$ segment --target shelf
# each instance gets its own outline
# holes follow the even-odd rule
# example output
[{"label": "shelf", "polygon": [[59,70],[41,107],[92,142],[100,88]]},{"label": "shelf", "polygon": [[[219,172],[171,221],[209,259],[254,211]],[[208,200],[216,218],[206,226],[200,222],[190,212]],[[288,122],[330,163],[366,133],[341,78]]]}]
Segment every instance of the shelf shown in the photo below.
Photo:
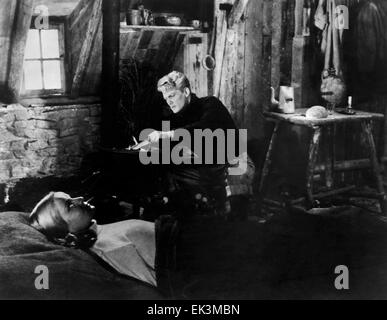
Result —
[{"label": "shelf", "polygon": [[192,27],[186,26],[157,26],[137,25],[122,25],[124,24],[120,25],[120,33],[127,33],[133,31],[143,31],[141,30],[150,31],[168,31],[179,32],[196,31],[200,31],[200,29],[196,29]]}]

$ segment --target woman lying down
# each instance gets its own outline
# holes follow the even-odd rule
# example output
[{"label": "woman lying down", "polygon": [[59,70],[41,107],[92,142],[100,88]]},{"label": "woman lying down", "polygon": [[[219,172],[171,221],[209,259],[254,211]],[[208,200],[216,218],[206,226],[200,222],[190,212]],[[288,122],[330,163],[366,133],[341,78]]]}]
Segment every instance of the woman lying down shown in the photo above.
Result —
[{"label": "woman lying down", "polygon": [[85,202],[83,198],[71,198],[68,194],[61,192],[51,192],[42,199],[35,207],[30,215],[30,224],[44,234],[50,241],[69,247],[87,249],[105,261],[118,272],[145,282],[160,289],[165,293],[168,285],[165,281],[169,277],[165,276],[174,265],[174,254],[178,228],[177,223],[171,216],[162,216],[154,223],[141,220],[128,220],[99,226],[93,218],[94,207]]}]

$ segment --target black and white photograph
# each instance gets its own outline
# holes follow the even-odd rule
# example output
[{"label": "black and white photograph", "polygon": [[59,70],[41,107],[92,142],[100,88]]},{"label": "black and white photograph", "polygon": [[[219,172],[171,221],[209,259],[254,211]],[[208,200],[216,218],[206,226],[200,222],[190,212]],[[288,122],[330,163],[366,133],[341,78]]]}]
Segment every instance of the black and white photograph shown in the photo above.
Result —
[{"label": "black and white photograph", "polygon": [[0,300],[137,300],[131,306],[142,318],[237,317],[247,313],[243,301],[274,300],[386,300],[387,292],[387,0],[0,0]]}]

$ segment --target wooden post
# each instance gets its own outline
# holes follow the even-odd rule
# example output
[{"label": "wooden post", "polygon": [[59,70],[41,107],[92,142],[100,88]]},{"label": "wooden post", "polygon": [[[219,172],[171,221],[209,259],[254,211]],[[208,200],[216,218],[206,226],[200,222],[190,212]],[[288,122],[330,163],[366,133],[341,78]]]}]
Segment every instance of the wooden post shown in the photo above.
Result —
[{"label": "wooden post", "polygon": [[18,99],[22,79],[23,71],[23,66],[25,49],[27,38],[29,28],[30,30],[31,19],[33,11],[33,6],[34,0],[21,0],[23,1],[18,1],[18,5],[16,9],[13,29],[11,39],[11,51],[8,75],[8,86],[12,96],[16,98],[14,102]]},{"label": "wooden post", "polygon": [[227,19],[225,11],[220,11],[217,21],[217,29],[216,46],[216,50],[215,57],[216,63],[214,73],[214,96],[219,97],[220,91],[223,64],[225,52],[226,45],[227,31]]},{"label": "wooden post", "polygon": [[261,213],[264,202],[266,202],[265,196],[266,196],[268,184],[265,184],[265,181],[268,177],[273,158],[273,149],[277,142],[278,138],[278,134],[280,123],[279,121],[276,121],[272,132],[265,159],[259,180],[257,199],[259,213]]},{"label": "wooden post", "polygon": [[263,5],[263,27],[262,32],[263,36],[262,47],[262,59],[260,68],[262,73],[263,82],[261,88],[262,110],[268,110],[271,106],[270,95],[271,97],[271,92],[270,88],[271,84],[271,61],[272,51],[271,53],[272,45],[272,10],[273,4],[272,0],[264,0]]},{"label": "wooden post", "polygon": [[250,139],[254,138],[259,139],[264,137],[264,123],[265,121],[262,115],[263,107],[263,87],[269,87],[270,83],[265,83],[261,73],[261,66],[263,54],[263,50],[262,46],[263,40],[263,0],[255,0],[253,1],[249,1],[246,11],[246,27],[245,50],[245,111],[244,118],[245,120],[244,127],[248,129]]},{"label": "wooden post", "polygon": [[375,143],[373,138],[372,131],[372,126],[370,121],[362,121],[361,126],[362,124],[362,130],[367,142],[369,155],[372,168],[376,182],[376,186],[379,196],[381,211],[382,215],[387,215],[387,196],[385,192],[383,183],[382,174],[378,160]]},{"label": "wooden post", "polygon": [[225,105],[233,116],[235,114],[234,107],[232,104],[232,98],[235,93],[234,91],[235,83],[234,78],[235,80],[236,55],[236,48],[237,48],[235,43],[236,33],[234,29],[228,29],[226,34],[226,38],[225,49],[222,66],[221,75],[221,79],[219,91],[219,98]]},{"label": "wooden post", "polygon": [[276,144],[278,134],[280,123],[281,122],[276,121],[270,140],[267,152],[260,179],[259,186],[259,193],[263,198],[264,196],[264,183],[269,173],[271,162],[272,164],[272,157],[274,145]]},{"label": "wooden post", "polygon": [[[208,42],[207,34],[198,32],[188,34],[185,39],[184,54],[184,72],[187,76],[190,81],[192,91],[196,93],[200,97],[207,96],[208,94],[207,70],[203,68],[202,61],[207,52]],[[191,39],[196,40],[191,42]]]},{"label": "wooden post", "polygon": [[17,5],[16,1],[10,0],[5,0],[0,2],[0,66],[1,64],[0,73],[0,102],[6,103],[10,103],[14,102],[15,98],[12,93],[9,89],[8,82],[9,68],[10,60],[12,56],[11,44],[12,32],[15,19],[15,15],[17,10]]},{"label": "wooden post", "polygon": [[294,87],[295,103],[295,108],[301,108],[305,107],[304,95],[305,80],[306,70],[307,68],[305,58],[305,48],[307,47],[309,38],[308,36],[303,36],[302,32],[303,28],[303,10],[304,0],[296,0],[295,13],[295,35],[293,39],[292,58],[292,87]]},{"label": "wooden post", "polygon": [[119,100],[119,91],[118,87],[119,75],[119,55],[120,15],[120,0],[103,0],[103,32],[102,65],[102,112],[101,135],[101,144],[105,147],[113,147],[115,143],[117,135],[115,123]]},{"label": "wooden post", "polygon": [[313,178],[317,157],[319,144],[322,131],[321,127],[313,127],[313,132],[312,137],[310,142],[309,151],[308,162],[306,176],[306,186],[307,198],[311,206],[314,202],[313,189]]},{"label": "wooden post", "polygon": [[235,87],[234,102],[236,110],[236,114],[234,120],[236,117],[236,123],[239,128],[242,128],[244,123],[245,98],[245,84],[244,71],[245,65],[244,61],[245,57],[245,23],[241,22],[238,26],[237,35],[237,57],[236,66]]},{"label": "wooden post", "polygon": [[283,6],[284,0],[273,0],[272,19],[272,45],[271,52],[272,50],[271,59],[271,86],[275,88],[277,93],[277,89],[280,84],[280,74],[281,56],[281,52],[282,26],[282,16]]},{"label": "wooden post", "polygon": [[303,14],[304,0],[296,0],[295,7],[295,37],[300,36],[302,35],[303,25]]}]

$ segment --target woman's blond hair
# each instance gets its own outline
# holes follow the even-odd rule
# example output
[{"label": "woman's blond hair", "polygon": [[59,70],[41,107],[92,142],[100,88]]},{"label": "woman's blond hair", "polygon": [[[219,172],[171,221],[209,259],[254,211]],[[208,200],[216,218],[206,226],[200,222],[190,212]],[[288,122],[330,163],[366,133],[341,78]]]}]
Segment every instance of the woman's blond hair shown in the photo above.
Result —
[{"label": "woman's blond hair", "polygon": [[64,237],[69,231],[69,227],[67,223],[63,218],[60,213],[59,209],[55,202],[54,196],[55,192],[51,192],[42,198],[34,208],[31,213],[29,218],[30,224],[46,235],[47,237],[52,238]]}]

